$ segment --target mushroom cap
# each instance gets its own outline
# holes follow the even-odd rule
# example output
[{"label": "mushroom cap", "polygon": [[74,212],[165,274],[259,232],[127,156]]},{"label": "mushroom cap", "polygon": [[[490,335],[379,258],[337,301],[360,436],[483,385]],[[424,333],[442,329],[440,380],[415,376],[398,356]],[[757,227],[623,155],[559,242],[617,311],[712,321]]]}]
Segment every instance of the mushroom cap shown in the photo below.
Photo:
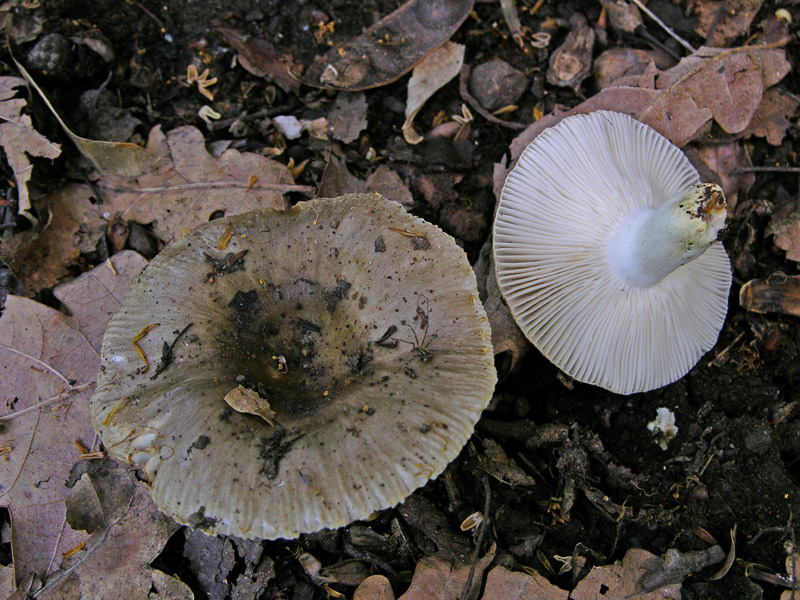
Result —
[{"label": "mushroom cap", "polygon": [[655,130],[622,113],[601,111],[567,117],[532,140],[507,178],[501,194],[494,227],[494,252],[498,284],[518,325],[539,351],[571,377],[624,395],[658,388],[681,378],[715,344],[726,315],[731,276],[730,263],[722,244],[713,244],[700,257],[680,267],[649,288],[629,287],[612,275],[606,250],[623,219],[644,208],[654,209],[700,179],[684,154]]},{"label": "mushroom cap", "polygon": [[[104,335],[101,367],[91,405],[93,424],[110,453],[145,470],[156,506],[179,521],[209,533],[264,539],[289,538],[321,529],[339,527],[396,504],[443,470],[462,448],[491,397],[496,380],[488,321],[478,297],[475,277],[465,255],[448,234],[377,195],[357,194],[300,203],[288,211],[262,210],[215,220],[194,230],[156,256],[135,281]],[[232,409],[226,402],[234,390],[263,403],[265,418]],[[174,343],[171,360],[162,371],[165,348]],[[134,338],[151,365],[147,371],[133,343]]]}]

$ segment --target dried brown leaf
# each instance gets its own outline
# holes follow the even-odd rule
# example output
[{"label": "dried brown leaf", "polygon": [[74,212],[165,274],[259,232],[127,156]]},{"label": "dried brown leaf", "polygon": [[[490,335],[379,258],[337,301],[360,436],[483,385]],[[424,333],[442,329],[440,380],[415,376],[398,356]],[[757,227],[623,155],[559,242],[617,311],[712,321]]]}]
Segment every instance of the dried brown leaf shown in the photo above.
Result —
[{"label": "dried brown leaf", "polygon": [[218,26],[214,30],[221,35],[227,43],[237,51],[239,62],[244,69],[253,74],[260,77],[271,76],[276,85],[286,92],[299,93],[300,81],[291,74],[299,69],[294,61],[290,50],[276,48],[269,41],[253,37],[233,28]]},{"label": "dried brown leaf", "polygon": [[64,303],[78,322],[78,328],[99,355],[105,329],[112,315],[122,302],[131,281],[147,264],[146,259],[134,251],[126,250],[115,255],[108,261],[83,274],[71,282],[60,285],[54,289],[54,295]]},{"label": "dried brown leaf", "polygon": [[634,597],[638,600],[668,600],[680,597],[681,583],[670,583],[653,590],[643,589],[640,582],[643,576],[656,572],[663,568],[664,560],[645,550],[634,548],[627,551],[622,561],[618,561],[611,565],[593,568],[585,578],[581,580],[569,596],[570,600],[594,600],[599,597],[618,598]]},{"label": "dried brown leaf", "polygon": [[408,206],[413,205],[413,198],[408,188],[397,173],[387,166],[382,164],[365,180],[361,180],[350,173],[344,160],[331,153],[318,189],[318,197],[336,197],[346,193],[357,192],[361,193],[370,192],[378,192],[386,198]]},{"label": "dried brown leaf", "polygon": [[735,172],[739,168],[752,166],[749,154],[741,143],[736,141],[724,144],[711,144],[698,146],[697,151],[700,158],[708,167],[718,175],[726,197],[729,214],[732,215],[740,197],[746,197],[747,193],[755,180],[755,174],[751,172]]},{"label": "dried brown leaf", "polygon": [[170,589],[176,600],[193,598],[190,588],[178,580],[155,570],[150,565],[179,526],[159,511],[152,502],[147,485],[136,479],[132,471],[111,459],[85,466],[76,465],[77,469],[85,471],[73,489],[81,498],[93,492],[98,500],[82,508],[81,520],[102,523],[84,540],[85,546],[73,555],[64,558],[61,570],[50,577],[37,597],[53,599],[67,597],[96,598],[148,598],[152,586],[161,592]]},{"label": "dried brown leaf", "polygon": [[17,584],[32,572],[43,576],[60,561],[61,554],[76,546],[85,536],[65,526],[66,483],[72,464],[80,453],[73,443],[77,439],[90,447],[94,436],[90,423],[88,400],[94,388],[94,378],[99,366],[99,357],[82,335],[70,327],[60,313],[26,298],[8,296],[0,324],[0,390],[2,396],[0,445],[10,449],[0,464],[0,503],[10,508],[12,527],[12,550]]},{"label": "dried brown leaf", "polygon": [[408,0],[403,5],[366,30],[360,36],[336,45],[326,55],[317,57],[302,78],[302,82],[313,87],[358,91],[380,86],[393,82],[413,68],[425,55],[447,41],[471,12],[474,0]]},{"label": "dried brown leaf", "polygon": [[14,173],[18,194],[18,211],[34,222],[38,220],[29,213],[31,206],[27,185],[31,178],[32,168],[28,156],[35,156],[53,159],[60,155],[60,145],[51,142],[33,128],[30,116],[20,114],[27,103],[23,98],[16,98],[16,88],[25,85],[25,80],[15,77],[0,77],[0,145],[4,149],[8,163]]},{"label": "dried brown leaf", "polygon": [[469,575],[471,567],[467,564],[462,564],[451,558],[437,554],[423,558],[417,565],[410,587],[398,600],[467,600],[475,596],[480,587],[484,572],[495,556],[495,545],[475,564],[471,588],[467,594],[463,594]]},{"label": "dried brown leaf", "polygon": [[[311,192],[311,188],[294,185],[291,173],[286,166],[262,156],[230,149],[215,157],[206,151],[202,133],[194,127],[182,127],[164,135],[157,126],[151,132],[147,151],[163,158],[158,169],[135,178],[112,176],[102,178],[92,187],[85,185],[71,185],[38,201],[39,213],[51,215],[41,234],[26,232],[6,241],[0,249],[3,258],[29,293],[55,286],[82,254],[93,252],[106,231],[108,222],[118,218],[151,225],[154,232],[166,245],[180,238],[185,231],[207,221],[218,210],[228,215],[260,208],[284,209],[289,205],[283,194],[288,191]],[[101,191],[102,203],[97,201],[97,190]]]},{"label": "dried brown leaf", "polygon": [[505,600],[511,598],[518,600],[566,600],[570,597],[568,592],[551,584],[545,577],[536,573],[530,574],[510,571],[501,566],[497,566],[489,572],[482,600]]},{"label": "dried brown leaf", "polygon": [[740,290],[740,305],[746,310],[760,314],[777,313],[800,316],[800,276],[792,276],[779,272],[771,274],[766,280],[760,279],[751,280],[744,284]]},{"label": "dried brown leaf", "polygon": [[776,210],[766,232],[775,236],[775,244],[782,249],[786,251],[787,258],[800,263],[800,199],[795,198],[783,204]]},{"label": "dried brown leaf", "polygon": [[763,4],[763,0],[726,0],[717,7],[706,38],[706,45],[713,47],[723,47],[731,45],[736,39],[747,34],[753,20]]},{"label": "dried brown leaf", "polygon": [[367,127],[367,104],[365,95],[361,93],[339,93],[328,114],[328,130],[332,137],[345,143],[351,143],[359,137],[360,132]]},{"label": "dried brown leaf", "polygon": [[372,575],[364,580],[355,591],[353,596],[353,600],[395,600],[395,596],[389,581],[384,575]]},{"label": "dried brown leaf", "polygon": [[494,188],[498,197],[508,171],[528,144],[543,130],[556,124],[569,115],[600,110],[612,110],[629,114],[652,127],[680,147],[709,130],[713,119],[727,132],[743,135],[761,101],[763,91],[781,80],[791,70],[783,49],[786,39],[769,44],[728,49],[702,48],[658,76],[655,88],[645,87],[613,86],[604,89],[572,109],[547,115],[532,124],[513,140],[510,147],[511,164],[497,163],[494,172]]},{"label": "dried brown leaf", "polygon": [[777,146],[781,144],[798,111],[800,103],[796,96],[788,94],[778,88],[771,88],[766,91],[747,128],[743,133],[744,136],[753,135],[766,138],[767,142],[772,145]]}]

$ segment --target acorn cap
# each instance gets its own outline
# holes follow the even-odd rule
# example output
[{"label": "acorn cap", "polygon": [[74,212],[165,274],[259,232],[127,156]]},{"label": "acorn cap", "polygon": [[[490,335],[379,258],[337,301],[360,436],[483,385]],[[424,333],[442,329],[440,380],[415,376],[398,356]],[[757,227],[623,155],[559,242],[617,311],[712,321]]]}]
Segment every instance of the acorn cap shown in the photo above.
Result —
[{"label": "acorn cap", "polygon": [[102,351],[102,364],[91,406],[93,423],[109,452],[145,470],[156,506],[179,521],[208,533],[267,539],[289,538],[326,528],[340,527],[398,503],[445,468],[464,445],[492,395],[496,379],[488,321],[478,297],[475,278],[465,255],[450,236],[377,194],[356,194],[301,203],[287,211],[258,211],[215,220],[192,231],[157,256],[133,283],[125,300],[107,328]]},{"label": "acorn cap", "polygon": [[623,394],[647,391],[679,379],[715,344],[726,314],[731,275],[729,260],[722,245],[714,242],[725,220],[725,200],[718,186],[699,183],[699,176],[683,153],[655,130],[622,113],[602,111],[569,117],[534,138],[509,175],[502,191],[494,227],[494,251],[498,284],[518,325],[538,350],[572,378]]}]

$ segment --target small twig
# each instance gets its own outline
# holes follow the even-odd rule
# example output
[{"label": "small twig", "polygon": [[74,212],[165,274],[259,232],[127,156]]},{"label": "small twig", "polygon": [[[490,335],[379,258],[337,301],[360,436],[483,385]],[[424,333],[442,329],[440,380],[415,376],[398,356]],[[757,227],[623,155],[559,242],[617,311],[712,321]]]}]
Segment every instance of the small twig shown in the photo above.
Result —
[{"label": "small twig", "polygon": [[475,568],[479,558],[481,549],[489,529],[490,522],[491,500],[491,490],[488,475],[484,474],[482,480],[485,493],[485,502],[483,514],[483,519],[479,527],[473,558],[470,567],[469,574],[462,593],[462,598],[467,598],[473,582]]},{"label": "small twig", "polygon": [[167,186],[148,187],[138,188],[119,186],[114,186],[100,185],[99,188],[121,193],[152,193],[179,192],[191,189],[230,188],[242,188],[260,190],[268,190],[282,193],[289,192],[298,192],[310,194],[314,194],[316,190],[313,186],[308,186],[288,184],[277,184],[261,183],[255,186],[251,186],[248,182],[228,182],[220,181],[218,182],[202,182],[182,184]]},{"label": "small twig", "polygon": [[62,400],[87,389],[95,384],[95,381],[85,383],[75,386],[61,393],[54,397],[19,411],[0,416],[0,421],[9,420],[14,419],[23,415],[37,410],[45,406]]},{"label": "small twig", "polygon": [[657,16],[650,10],[642,4],[640,0],[632,0],[633,2],[640,10],[646,14],[671,36],[674,39],[691,53],[695,53],[696,49],[684,39],[678,35]]},{"label": "small twig", "polygon": [[737,167],[732,172],[733,174],[752,173],[800,173],[800,167]]}]

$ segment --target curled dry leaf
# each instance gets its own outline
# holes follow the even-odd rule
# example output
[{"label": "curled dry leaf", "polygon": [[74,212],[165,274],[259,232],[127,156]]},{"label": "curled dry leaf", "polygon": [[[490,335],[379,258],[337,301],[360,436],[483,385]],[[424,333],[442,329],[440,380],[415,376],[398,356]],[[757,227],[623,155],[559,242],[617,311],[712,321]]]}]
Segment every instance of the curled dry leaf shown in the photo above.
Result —
[{"label": "curled dry leaf", "polygon": [[410,0],[366,30],[362,35],[335,46],[324,56],[317,57],[301,80],[308,86],[353,91],[359,91],[391,83],[409,71],[431,51],[447,41],[471,12],[474,0]]},{"label": "curled dry leaf", "polygon": [[268,423],[274,425],[273,420],[275,416],[275,412],[270,407],[269,401],[263,398],[254,390],[248,389],[241,385],[239,385],[227,393],[224,397],[225,402],[236,411],[241,413],[252,414],[260,417]]},{"label": "curled dry leaf", "polygon": [[760,314],[773,313],[779,313],[796,316],[800,316],[800,276],[792,276],[779,272],[775,272],[767,280],[757,279],[748,281],[740,290],[740,305],[746,310]]},{"label": "curled dry leaf", "polygon": [[170,589],[168,597],[177,600],[188,600],[193,598],[190,588],[179,580],[152,568],[150,564],[161,551],[169,538],[180,526],[158,511],[150,499],[147,484],[137,480],[133,472],[112,460],[77,463],[72,475],[77,479],[68,494],[77,501],[69,501],[68,520],[75,528],[93,522],[92,534],[83,538],[84,547],[63,559],[62,569],[51,576],[37,597],[48,599],[69,597],[88,598],[147,598],[152,588],[157,590],[161,598]]},{"label": "curled dry leaf", "polygon": [[430,97],[459,73],[463,64],[465,46],[448,41],[429,54],[419,63],[414,68],[408,84],[408,96],[405,114],[406,118],[402,128],[404,137],[408,143],[415,144],[421,142],[423,138],[414,128],[413,121],[418,112]]},{"label": "curled dry leaf", "polygon": [[94,435],[90,423],[88,400],[94,387],[94,378],[99,366],[99,357],[84,337],[68,325],[61,313],[28,299],[9,295],[0,322],[0,384],[4,401],[0,408],[0,446],[6,449],[5,460],[0,462],[0,503],[10,509],[12,529],[12,550],[17,584],[32,572],[42,577],[57,564],[56,559],[86,537],[66,526],[62,532],[65,516],[66,482],[73,463],[80,453],[74,446],[75,439],[90,447]]},{"label": "curled dry leaf", "polygon": [[34,88],[69,138],[73,141],[83,156],[103,175],[114,174],[131,177],[138,175],[156,167],[160,158],[148,152],[149,150],[132,143],[95,140],[88,139],[80,136],[71,131],[42,90],[22,65],[12,56],[15,64],[20,72],[32,88]]},{"label": "curled dry leaf", "polygon": [[28,156],[37,156],[53,159],[60,155],[60,145],[51,142],[33,128],[30,116],[20,114],[27,103],[23,98],[16,98],[16,88],[25,85],[25,80],[15,77],[0,77],[0,145],[4,149],[9,165],[13,171],[18,193],[18,211],[35,223],[38,219],[29,213],[31,206],[27,185],[31,177],[32,168]]}]

